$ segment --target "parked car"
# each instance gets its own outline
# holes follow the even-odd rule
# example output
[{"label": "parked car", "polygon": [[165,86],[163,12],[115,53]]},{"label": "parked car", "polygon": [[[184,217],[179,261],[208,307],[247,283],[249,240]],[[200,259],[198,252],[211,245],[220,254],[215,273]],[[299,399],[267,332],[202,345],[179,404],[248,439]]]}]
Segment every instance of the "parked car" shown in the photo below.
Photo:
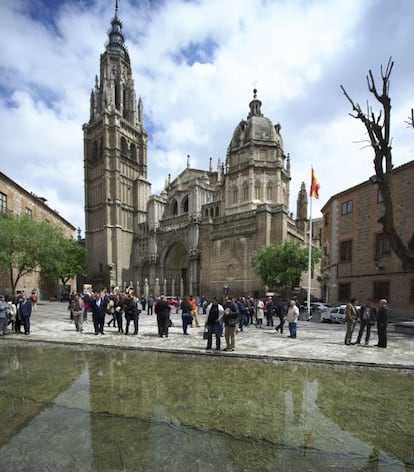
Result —
[{"label": "parked car", "polygon": [[[329,314],[329,319],[331,323],[345,323],[345,312],[346,306],[344,303],[343,305],[339,305],[330,309]],[[357,304],[356,308],[358,315],[360,310],[360,306],[358,305]],[[328,321],[326,318],[324,321]],[[322,322],[322,317],[321,320]]]},{"label": "parked car", "polygon": [[332,307],[332,305],[321,302],[313,302],[310,304],[311,312],[311,316],[315,315],[315,313],[321,314],[320,315],[321,322],[326,315],[327,314],[329,314],[329,311]]},{"label": "parked car", "polygon": [[332,305],[322,302],[311,302],[310,307],[311,305],[311,311],[323,311],[328,310],[333,307],[332,306]]},{"label": "parked car", "polygon": [[332,307],[332,308],[322,311],[320,317],[320,322],[331,323],[332,323],[331,315],[331,311],[334,310],[336,310],[337,307]]}]

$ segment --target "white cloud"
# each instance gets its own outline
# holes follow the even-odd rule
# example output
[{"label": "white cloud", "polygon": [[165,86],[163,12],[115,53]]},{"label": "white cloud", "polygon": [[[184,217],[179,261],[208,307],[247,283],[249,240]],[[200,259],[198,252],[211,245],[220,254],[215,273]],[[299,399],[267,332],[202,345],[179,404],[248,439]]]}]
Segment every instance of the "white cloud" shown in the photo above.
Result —
[{"label": "white cloud", "polygon": [[[314,215],[331,195],[368,178],[373,172],[371,151],[354,142],[365,138],[363,126],[348,116],[350,107],[339,88],[342,82],[354,99],[362,104],[369,96],[364,77],[370,67],[377,74],[391,54],[396,62],[392,78],[393,108],[394,163],[398,165],[413,158],[413,134],[403,123],[414,105],[414,95],[411,80],[414,69],[408,45],[413,44],[414,31],[409,20],[414,15],[414,6],[410,0],[401,0],[396,4],[383,0],[291,1],[237,0],[142,2],[122,0],[119,11],[133,68],[137,96],[143,96],[145,120],[151,131],[148,153],[149,173],[153,192],[160,192],[170,173],[172,179],[185,168],[188,154],[193,167],[207,168],[211,156],[215,167],[218,157],[223,161],[235,127],[247,115],[253,87],[257,87],[264,115],[282,124],[285,149],[292,157],[291,211],[295,212],[297,192],[302,181],[309,185],[310,165],[314,165],[321,182],[321,198],[314,206]],[[83,204],[83,144],[82,125],[89,119],[89,98],[114,11],[114,3],[106,0],[62,0],[44,14],[30,10],[31,2],[3,0],[0,6],[2,24],[0,39],[6,47],[0,49],[0,110],[2,121],[0,132],[2,171],[29,190],[48,198],[50,206],[76,226],[84,227]],[[196,61],[189,60],[189,51],[197,52]]]}]

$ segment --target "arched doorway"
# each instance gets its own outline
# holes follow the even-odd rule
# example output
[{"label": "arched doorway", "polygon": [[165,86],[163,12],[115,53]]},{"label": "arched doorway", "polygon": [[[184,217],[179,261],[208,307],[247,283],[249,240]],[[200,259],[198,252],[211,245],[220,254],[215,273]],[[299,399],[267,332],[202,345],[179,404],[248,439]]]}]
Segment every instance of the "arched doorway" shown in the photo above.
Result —
[{"label": "arched doorway", "polygon": [[[164,276],[167,281],[167,293],[173,295],[184,295],[188,286],[188,253],[184,246],[180,242],[175,242],[169,246],[165,254],[164,263]],[[184,287],[184,293],[181,293],[181,287]]]}]

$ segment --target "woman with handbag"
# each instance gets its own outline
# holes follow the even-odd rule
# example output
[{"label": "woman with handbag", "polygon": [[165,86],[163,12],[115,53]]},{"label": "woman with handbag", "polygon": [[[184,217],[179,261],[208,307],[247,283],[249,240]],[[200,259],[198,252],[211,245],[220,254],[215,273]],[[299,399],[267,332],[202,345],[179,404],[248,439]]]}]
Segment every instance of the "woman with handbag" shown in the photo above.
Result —
[{"label": "woman with handbag", "polygon": [[226,342],[226,346],[225,351],[234,351],[235,347],[235,332],[238,320],[239,315],[236,304],[232,301],[230,297],[227,297],[224,306],[224,321],[225,331],[224,333]]}]

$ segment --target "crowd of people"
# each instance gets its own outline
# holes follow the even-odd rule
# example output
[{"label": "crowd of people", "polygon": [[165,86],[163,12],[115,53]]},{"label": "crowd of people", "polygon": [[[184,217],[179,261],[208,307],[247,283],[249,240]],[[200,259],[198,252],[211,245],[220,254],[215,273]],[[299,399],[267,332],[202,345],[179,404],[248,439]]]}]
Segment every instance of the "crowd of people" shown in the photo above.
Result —
[{"label": "crowd of people", "polygon": [[9,324],[11,327],[12,332],[19,333],[23,333],[26,335],[30,335],[30,319],[32,311],[36,311],[38,298],[37,292],[33,291],[29,297],[23,292],[14,297],[0,295],[0,336],[6,335]]},{"label": "crowd of people", "polygon": [[[151,316],[156,315],[159,338],[168,337],[169,329],[172,325],[171,313],[181,313],[183,335],[189,335],[188,328],[192,326],[200,327],[201,316],[205,314],[204,338],[207,342],[206,349],[211,352],[214,338],[216,351],[221,350],[221,338],[225,337],[225,351],[235,351],[235,334],[242,331],[249,325],[260,329],[264,326],[273,327],[277,333],[283,334],[286,323],[289,331],[288,338],[297,339],[297,323],[300,313],[300,307],[296,300],[287,301],[268,296],[264,299],[249,297],[217,297],[210,301],[203,297],[195,297],[191,296],[182,298],[161,296],[137,297],[132,287],[121,291],[119,287],[114,287],[110,293],[105,289],[95,292],[79,293],[71,292],[69,299],[68,310],[77,332],[83,333],[85,323],[91,315],[95,335],[104,335],[106,326],[116,328],[119,334],[130,335],[137,335],[139,330],[139,319],[141,312]],[[346,328],[345,345],[360,344],[365,331],[365,345],[369,343],[372,323],[377,323],[378,331],[378,347],[386,348],[387,344],[387,326],[389,318],[389,310],[386,299],[380,300],[378,309],[373,305],[373,301],[368,299],[365,305],[358,309],[358,300],[352,299],[347,305],[345,315]],[[28,297],[22,292],[14,300],[0,296],[0,336],[6,334],[7,328],[11,323],[13,332],[20,333],[22,329],[25,335],[30,335],[30,317],[37,304],[37,294],[35,291]],[[356,341],[352,343],[352,337],[358,320],[360,324]],[[106,321],[109,314],[110,320]]]},{"label": "crowd of people", "polygon": [[[354,297],[347,305],[345,311],[345,320],[346,324],[345,345],[353,345],[360,344],[365,330],[365,345],[369,344],[371,330],[371,326],[376,323],[377,324],[378,340],[377,347],[383,348],[387,348],[387,327],[390,316],[390,313],[387,300],[383,299],[379,300],[379,305],[377,309],[373,304],[373,300],[368,298],[364,306],[358,309],[358,300]],[[360,322],[357,338],[355,342],[352,342],[352,337],[358,321]]]}]

